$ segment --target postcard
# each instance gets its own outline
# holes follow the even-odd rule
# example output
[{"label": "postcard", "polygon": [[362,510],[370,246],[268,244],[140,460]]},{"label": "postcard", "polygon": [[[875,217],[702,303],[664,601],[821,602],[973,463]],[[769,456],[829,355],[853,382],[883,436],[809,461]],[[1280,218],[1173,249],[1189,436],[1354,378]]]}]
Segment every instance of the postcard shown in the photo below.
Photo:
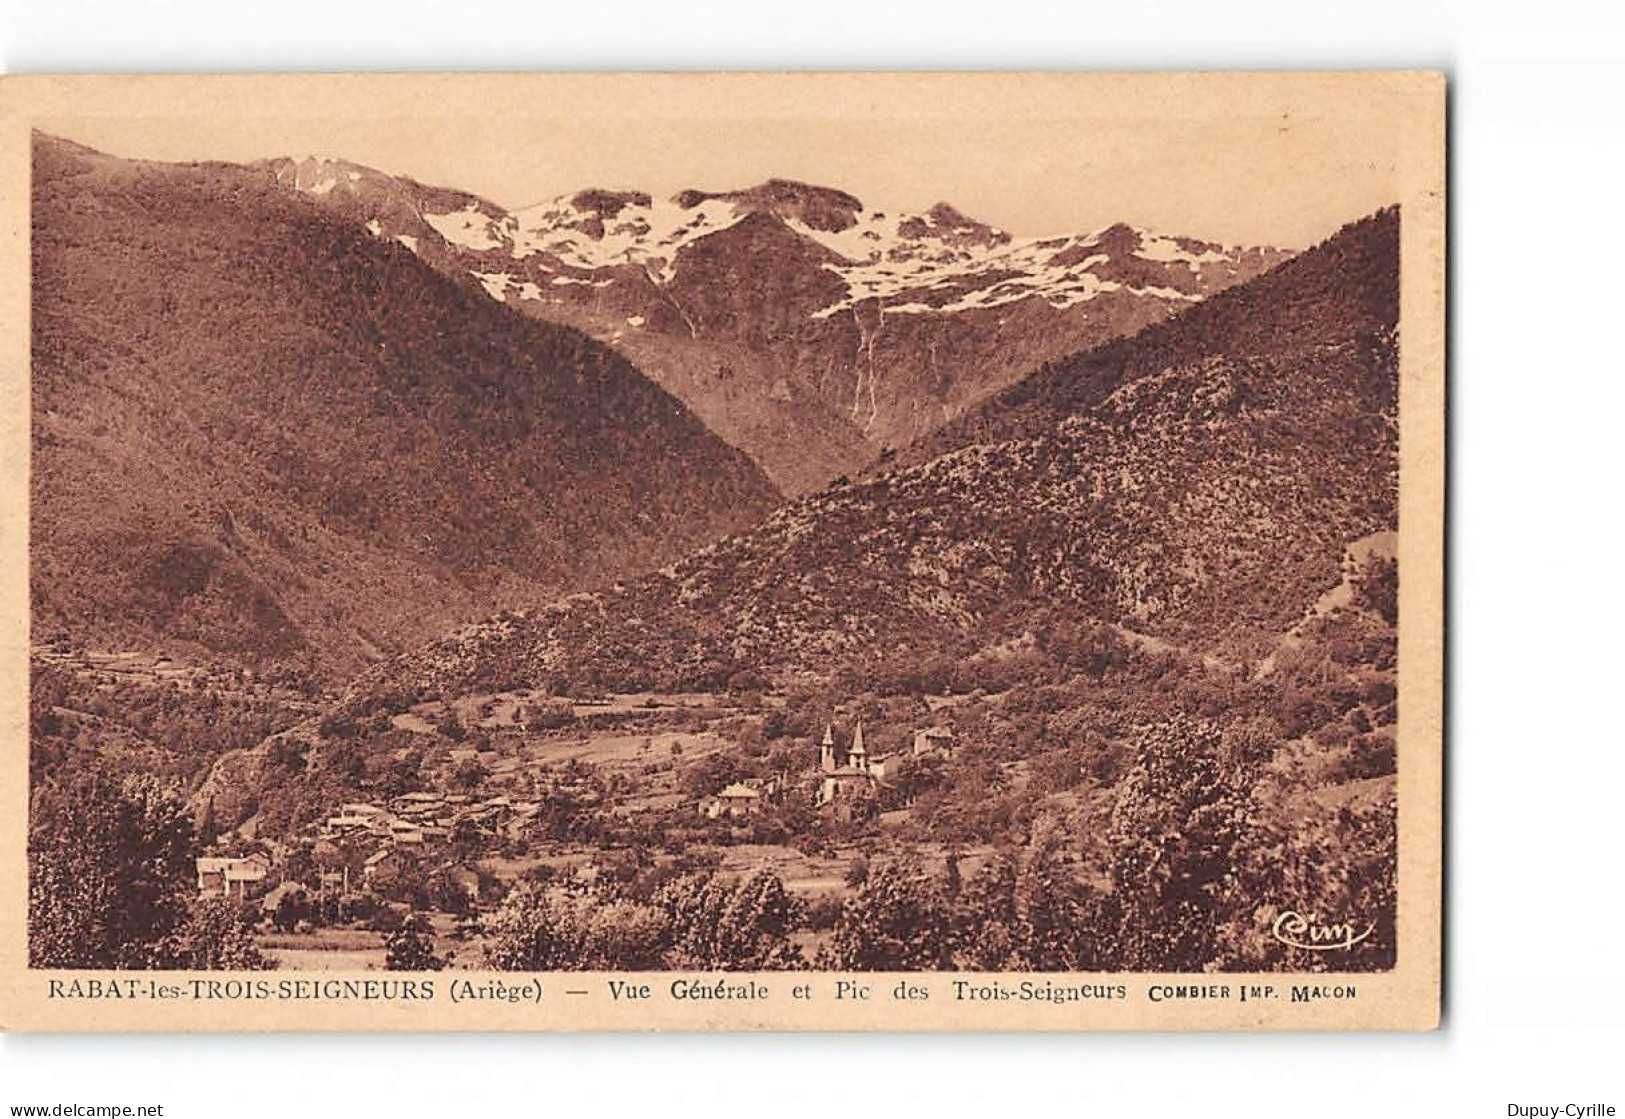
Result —
[{"label": "postcard", "polygon": [[1434,72],[1284,73],[816,73],[25,77],[0,81],[4,535],[0,781],[0,1027],[25,1030],[989,1030],[1434,1029],[1440,1018],[1444,463],[1445,79]]}]

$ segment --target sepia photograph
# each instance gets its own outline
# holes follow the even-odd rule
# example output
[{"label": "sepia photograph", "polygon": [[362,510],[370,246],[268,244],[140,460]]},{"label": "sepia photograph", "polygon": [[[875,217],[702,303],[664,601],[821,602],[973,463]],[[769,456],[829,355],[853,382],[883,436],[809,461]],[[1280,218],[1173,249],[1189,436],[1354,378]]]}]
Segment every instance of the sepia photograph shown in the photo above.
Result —
[{"label": "sepia photograph", "polygon": [[0,1116],[72,1119],[564,1117],[950,1119],[1620,1119],[1619,977],[1604,964],[1619,926],[1620,634],[1616,529],[1625,379],[1614,372],[1625,15],[1588,1],[1517,5],[890,0],[529,3],[11,0],[0,8]]},{"label": "sepia photograph", "polygon": [[[1442,587],[1443,80],[1437,74],[644,76],[467,79],[320,79],[141,79],[40,87],[12,131],[26,143],[26,249],[27,455],[27,746],[8,759],[26,798],[26,967],[70,1002],[96,974],[223,973],[242,991],[297,992],[292,975],[435,977],[437,991],[566,972],[548,991],[616,1002],[641,973],[673,973],[672,999],[756,1000],[759,979],[842,976],[839,999],[874,973],[954,976],[948,1000],[1063,1004],[1217,1002],[1250,1020],[1326,1000],[1346,1025],[1437,1023]],[[569,989],[568,972],[614,975],[607,996]]]}]

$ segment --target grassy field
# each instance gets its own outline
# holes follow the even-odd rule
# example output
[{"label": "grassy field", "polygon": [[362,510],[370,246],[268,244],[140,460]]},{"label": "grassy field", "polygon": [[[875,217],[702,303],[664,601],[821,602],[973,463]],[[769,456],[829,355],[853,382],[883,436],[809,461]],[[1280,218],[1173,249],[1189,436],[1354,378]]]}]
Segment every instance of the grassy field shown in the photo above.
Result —
[{"label": "grassy field", "polygon": [[288,970],[368,970],[383,969],[385,961],[385,950],[381,934],[365,930],[347,929],[319,929],[301,933],[266,933],[259,937],[260,948],[269,957],[277,961],[280,968]]},{"label": "grassy field", "polygon": [[[387,961],[383,934],[369,930],[348,928],[327,928],[298,933],[262,933],[257,940],[264,955],[275,960],[281,970],[313,971],[383,970]],[[479,959],[478,948],[454,936],[456,918],[443,914],[433,914],[428,918],[433,929],[437,953],[443,956],[452,955],[456,966],[475,967]]]}]

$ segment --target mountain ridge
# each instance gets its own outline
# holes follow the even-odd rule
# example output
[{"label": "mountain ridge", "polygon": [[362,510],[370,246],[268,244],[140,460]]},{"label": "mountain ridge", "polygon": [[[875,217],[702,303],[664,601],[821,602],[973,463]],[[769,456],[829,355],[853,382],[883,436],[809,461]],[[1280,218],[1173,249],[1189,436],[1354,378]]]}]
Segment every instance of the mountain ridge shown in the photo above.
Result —
[{"label": "mountain ridge", "polygon": [[337,164],[273,160],[264,165],[284,185],[341,208],[380,237],[399,241],[440,269],[533,317],[575,325],[603,341],[636,350],[645,370],[690,405],[722,438],[750,454],[785,493],[806,493],[934,430],[1039,364],[1139,329],[1288,256],[1270,248],[1235,248],[1156,234],[1118,223],[1090,234],[1018,239],[940,202],[919,215],[877,211],[839,189],[780,178],[736,190],[685,189],[664,200],[642,190],[591,187],[510,212],[469,194],[425,192],[420,185]]}]

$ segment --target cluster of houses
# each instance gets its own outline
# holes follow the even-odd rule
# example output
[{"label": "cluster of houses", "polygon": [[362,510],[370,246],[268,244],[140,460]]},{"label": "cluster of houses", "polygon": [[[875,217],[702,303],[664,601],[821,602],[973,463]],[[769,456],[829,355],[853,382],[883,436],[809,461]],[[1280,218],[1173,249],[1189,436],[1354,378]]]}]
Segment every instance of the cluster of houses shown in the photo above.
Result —
[{"label": "cluster of houses", "polygon": [[[373,847],[360,868],[366,880],[392,875],[403,864],[463,835],[515,840],[524,839],[545,807],[541,802],[498,795],[483,798],[461,793],[422,791],[397,796],[383,805],[361,802],[344,803],[311,830],[318,851],[324,846]],[[914,730],[909,748],[871,756],[859,721],[845,747],[838,746],[834,726],[827,725],[820,743],[817,768],[810,776],[815,807],[845,818],[869,809],[882,789],[895,785],[908,767],[926,758],[951,759],[957,747],[953,730],[939,725]],[[259,843],[259,849],[240,855],[208,855],[196,859],[199,896],[245,899],[271,872],[277,859],[275,844]],[[710,819],[744,820],[809,783],[783,775],[733,782],[698,803],[699,813]],[[555,786],[570,793],[577,804],[596,803],[599,795],[578,781]],[[349,891],[349,868],[323,873],[323,886],[331,876],[335,888]]]},{"label": "cluster of houses", "polygon": [[[543,809],[538,801],[516,801],[505,795],[480,799],[461,793],[414,792],[392,799],[387,807],[361,802],[346,803],[316,826],[314,837],[318,849],[325,844],[376,844],[361,866],[365,879],[392,872],[402,861],[405,852],[447,842],[458,829],[471,827],[480,837],[521,837]],[[268,877],[276,861],[274,844],[260,842],[261,848],[240,856],[208,855],[196,859],[197,885],[200,897],[244,897]],[[348,871],[330,874],[336,887],[348,888]]]},{"label": "cluster of houses", "polygon": [[242,856],[203,856],[196,860],[197,885],[200,896],[204,898],[244,898],[249,890],[267,877],[272,865],[271,856],[264,851],[257,850]]},{"label": "cluster of houses", "polygon": [[525,835],[543,808],[541,803],[499,795],[481,799],[465,794],[423,791],[404,794],[389,802],[388,808],[366,803],[347,803],[323,822],[318,839],[330,842],[370,842],[378,845],[363,863],[363,874],[367,879],[394,871],[408,850],[446,842],[455,834],[471,830],[480,837],[518,839]]},{"label": "cluster of houses", "polygon": [[527,822],[540,811],[540,805],[533,802],[516,802],[504,795],[477,801],[469,795],[431,792],[414,792],[395,798],[387,808],[367,803],[347,803],[323,822],[319,838],[331,840],[352,840],[363,837],[391,843],[414,845],[446,840],[460,824],[468,820],[484,834],[503,834],[515,824]]},{"label": "cluster of houses", "polygon": [[[407,864],[448,868],[455,879],[467,878],[471,893],[477,880],[474,871],[462,864],[464,841],[522,840],[533,832],[554,797],[564,797],[575,806],[589,808],[601,803],[602,795],[589,778],[580,774],[553,774],[547,783],[546,798],[504,794],[490,796],[448,791],[416,791],[374,803],[346,802],[307,828],[301,840],[248,839],[247,849],[228,854],[217,850],[196,858],[196,880],[199,897],[244,899],[259,894],[282,878],[278,871],[291,846],[308,845],[322,867],[320,886],[343,895],[354,886],[352,868],[367,882],[390,877]],[[290,880],[275,887],[263,900],[273,907],[280,893],[303,888]],[[357,857],[367,852],[357,868],[347,853]]]}]

